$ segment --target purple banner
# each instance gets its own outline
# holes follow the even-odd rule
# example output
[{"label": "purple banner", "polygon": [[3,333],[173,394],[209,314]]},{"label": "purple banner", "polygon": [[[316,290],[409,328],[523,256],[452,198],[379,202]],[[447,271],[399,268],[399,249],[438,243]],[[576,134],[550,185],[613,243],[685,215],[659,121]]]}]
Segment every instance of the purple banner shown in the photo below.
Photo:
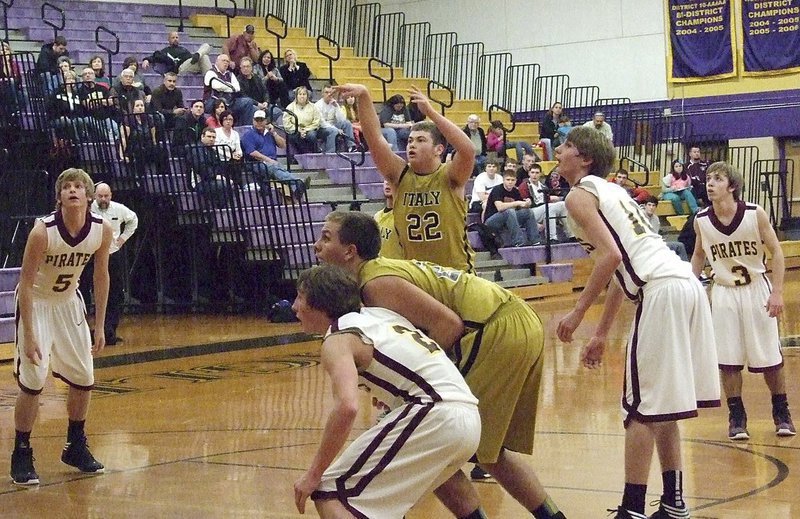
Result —
[{"label": "purple banner", "polygon": [[707,1],[687,0],[668,0],[667,4],[671,47],[670,76],[673,82],[697,81],[735,76],[735,55],[732,34],[731,0],[711,0]]},{"label": "purple banner", "polygon": [[742,0],[743,62],[743,75],[751,75],[788,73],[800,70],[800,0]]}]

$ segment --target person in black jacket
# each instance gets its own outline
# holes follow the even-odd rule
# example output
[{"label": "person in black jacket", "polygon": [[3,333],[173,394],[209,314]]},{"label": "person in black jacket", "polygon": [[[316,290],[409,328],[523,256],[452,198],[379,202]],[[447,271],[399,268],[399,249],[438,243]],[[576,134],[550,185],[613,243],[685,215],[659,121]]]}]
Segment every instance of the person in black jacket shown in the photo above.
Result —
[{"label": "person in black jacket", "polygon": [[42,46],[35,65],[35,70],[41,74],[48,93],[57,90],[61,80],[61,73],[59,66],[58,59],[63,56],[69,56],[67,49],[67,40],[62,36],[57,36],[52,43],[46,44]]},{"label": "person in black jacket", "polygon": [[311,101],[313,90],[310,83],[311,72],[305,63],[297,61],[297,57],[296,52],[292,49],[287,49],[284,53],[284,59],[285,63],[278,68],[289,92],[290,99],[294,101],[294,94],[297,87],[302,86],[306,88],[309,94],[309,101]]},{"label": "person in black jacket", "polygon": [[160,66],[156,71],[160,73],[171,72],[182,74],[183,73],[199,73],[205,75],[206,72],[211,69],[211,63],[208,54],[211,50],[211,46],[205,42],[196,53],[192,53],[187,49],[180,45],[178,32],[173,31],[168,34],[168,46],[143,59],[141,64],[143,69],[147,69],[151,64]]},{"label": "person in black jacket", "polygon": [[183,116],[187,111],[184,105],[183,95],[181,90],[177,86],[177,75],[173,72],[167,72],[164,76],[163,84],[153,90],[151,100],[151,106],[152,110],[162,115],[164,119],[165,129],[171,129],[175,127],[176,118]]},{"label": "person in black jacket", "polygon": [[540,123],[540,142],[545,148],[547,155],[546,160],[553,160],[554,158],[552,141],[559,139],[558,130],[558,125],[560,117],[563,111],[563,107],[561,102],[555,102],[547,112]]},{"label": "person in black jacket", "polygon": [[475,114],[470,114],[467,119],[467,124],[463,129],[465,133],[471,140],[475,149],[475,162],[472,177],[476,176],[484,170],[487,158],[486,135],[484,130],[480,126],[480,118]]}]

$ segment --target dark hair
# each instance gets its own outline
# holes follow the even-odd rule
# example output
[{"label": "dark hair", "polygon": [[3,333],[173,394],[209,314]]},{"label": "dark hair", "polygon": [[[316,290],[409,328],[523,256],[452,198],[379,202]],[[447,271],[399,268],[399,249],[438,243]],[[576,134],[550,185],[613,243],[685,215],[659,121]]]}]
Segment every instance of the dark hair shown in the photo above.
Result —
[{"label": "dark hair", "polygon": [[[671,163],[670,172],[675,179],[687,180],[689,177],[687,171],[687,169],[684,164],[680,159],[674,159]],[[676,174],[675,169],[675,165],[679,163],[684,166],[682,171],[680,175]]]},{"label": "dark hair", "polygon": [[616,171],[615,176],[618,176],[619,174],[623,174],[627,177],[629,177],[629,172],[627,169],[623,168],[620,168]]},{"label": "dark hair", "polygon": [[580,126],[567,133],[567,142],[571,143],[582,157],[592,160],[589,171],[590,174],[604,178],[607,176],[613,164],[615,156],[615,150],[603,133],[593,128]]},{"label": "dark hair", "polygon": [[386,105],[392,106],[395,104],[401,103],[405,105],[407,103],[406,102],[403,96],[399,94],[396,94],[392,96],[386,101]]},{"label": "dark hair", "polygon": [[88,66],[89,68],[93,68],[91,63],[97,59],[100,59],[101,63],[101,67],[99,71],[95,71],[96,77],[101,77],[105,76],[105,69],[104,71],[105,62],[101,55],[95,55],[90,58],[88,62]]},{"label": "dark hair", "polygon": [[[212,108],[210,114],[210,115],[216,119],[217,119],[216,111],[218,107],[222,104],[224,104],[227,111],[228,104],[224,99],[220,98],[216,98],[212,103]],[[221,121],[221,118],[217,120]]]},{"label": "dark hair", "polygon": [[123,69],[129,68],[130,65],[135,64],[137,65],[137,71],[138,69],[138,61],[136,57],[132,56],[129,56],[124,59],[123,64]]},{"label": "dark hair", "polygon": [[551,120],[554,115],[553,109],[557,104],[562,106],[562,115],[563,113],[563,103],[559,101],[555,101],[548,110],[547,113],[547,117],[551,117]]},{"label": "dark hair", "polygon": [[658,205],[659,201],[657,197],[650,195],[645,200],[645,204],[650,203],[652,203]]},{"label": "dark hair", "polygon": [[346,245],[354,245],[358,254],[362,259],[367,260],[376,258],[379,254],[381,246],[381,240],[379,227],[373,217],[359,211],[333,211],[327,215],[326,221],[339,224],[339,241]]},{"label": "dark hair", "polygon": [[438,127],[433,122],[429,121],[421,121],[412,125],[411,132],[418,131],[426,132],[430,134],[432,140],[434,145],[441,145],[446,146],[447,144],[445,139]]},{"label": "dark hair", "polygon": [[201,136],[207,133],[208,132],[213,132],[215,136],[216,135],[216,131],[215,129],[208,126],[205,126],[202,130],[200,134]]},{"label": "dark hair", "polygon": [[[257,64],[261,67],[262,71],[266,71],[271,71],[276,68],[276,64],[274,56],[272,52],[268,49],[264,49],[259,55]],[[264,68],[263,61],[263,57],[268,53],[271,59],[270,64],[266,68],[266,70]]]},{"label": "dark hair", "polygon": [[486,161],[487,165],[491,164],[496,166],[500,169],[500,166],[504,164],[504,160],[499,158],[492,158]]},{"label": "dark hair", "polygon": [[504,126],[502,122],[498,120],[492,120],[490,124],[491,128],[495,128],[504,129]]},{"label": "dark hair", "polygon": [[360,293],[358,283],[343,268],[330,264],[323,264],[306,270],[300,273],[297,284],[297,291],[305,296],[308,304],[312,309],[322,311],[331,319],[335,319],[352,312],[358,312],[361,306]]},{"label": "dark hair", "polygon": [[531,166],[531,170],[535,169],[542,173],[543,171],[541,164],[537,163],[533,163]]},{"label": "dark hair", "polygon": [[[227,109],[220,114],[219,118],[219,122],[222,123],[225,119],[225,118],[229,116],[233,117],[233,112]],[[234,124],[235,122],[235,117],[234,119]]]},{"label": "dark hair", "polygon": [[504,161],[504,167],[510,164],[516,166],[518,163],[515,159],[510,157],[506,157],[506,158]]},{"label": "dark hair", "polygon": [[60,45],[67,46],[67,41],[65,37],[60,35],[55,37],[53,41],[53,45]]}]

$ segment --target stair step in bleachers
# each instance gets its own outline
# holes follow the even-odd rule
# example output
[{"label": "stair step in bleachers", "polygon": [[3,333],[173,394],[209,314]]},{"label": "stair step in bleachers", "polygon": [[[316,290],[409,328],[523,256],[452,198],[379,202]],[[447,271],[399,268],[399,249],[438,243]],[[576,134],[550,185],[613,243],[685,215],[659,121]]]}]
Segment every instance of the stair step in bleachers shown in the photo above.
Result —
[{"label": "stair step in bleachers", "polygon": [[[546,261],[546,255],[545,246],[508,247],[500,248],[499,253],[507,262],[513,265],[523,265],[543,263]],[[578,243],[567,243],[565,244],[555,244],[551,245],[551,261],[560,261],[586,257],[588,255]]]},{"label": "stair step in bleachers", "polygon": [[0,292],[7,291],[14,291],[18,283],[21,269],[18,266],[13,268],[0,268]]},{"label": "stair step in bleachers", "polygon": [[548,279],[549,282],[553,283],[570,281],[573,276],[573,265],[570,263],[553,263],[549,264],[541,264],[536,266],[541,275]]},{"label": "stair step in bleachers", "polygon": [[[4,268],[0,270],[0,343],[8,343],[13,342],[15,333],[14,300],[14,292],[19,280],[20,268]],[[0,352],[0,359],[10,358],[13,352],[4,350]]]}]

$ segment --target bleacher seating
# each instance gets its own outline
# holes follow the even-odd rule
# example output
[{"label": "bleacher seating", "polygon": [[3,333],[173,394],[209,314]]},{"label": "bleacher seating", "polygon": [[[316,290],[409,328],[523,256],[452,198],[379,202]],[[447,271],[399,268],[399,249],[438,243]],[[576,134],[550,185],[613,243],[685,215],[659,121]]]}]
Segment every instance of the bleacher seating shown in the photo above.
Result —
[{"label": "bleacher seating", "polygon": [[20,268],[2,268],[0,271],[0,343],[8,343],[13,341],[15,333],[14,304],[14,291],[19,280]]}]

